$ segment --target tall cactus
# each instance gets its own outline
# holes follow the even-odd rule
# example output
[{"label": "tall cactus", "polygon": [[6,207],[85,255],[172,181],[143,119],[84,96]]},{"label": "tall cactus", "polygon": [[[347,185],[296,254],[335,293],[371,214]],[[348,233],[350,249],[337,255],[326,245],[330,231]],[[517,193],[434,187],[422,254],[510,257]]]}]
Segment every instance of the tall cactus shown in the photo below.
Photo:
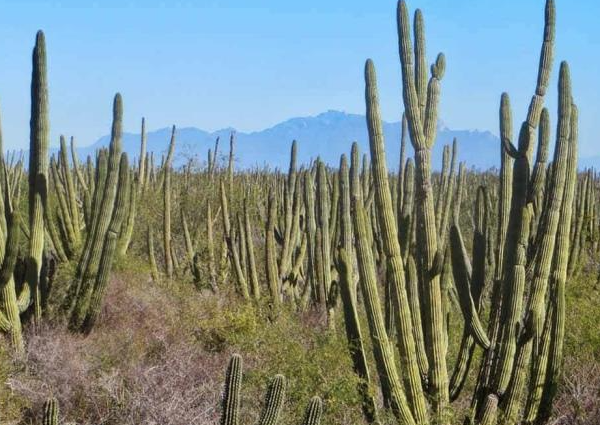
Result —
[{"label": "tall cactus", "polygon": [[381,309],[375,266],[370,240],[367,233],[367,218],[362,199],[358,176],[358,161],[357,148],[353,146],[353,152],[351,164],[351,193],[354,210],[352,215],[358,268],[361,288],[369,325],[377,371],[379,375],[384,400],[387,400],[397,418],[407,424],[412,424],[416,423],[400,381],[394,358],[394,352],[385,328],[383,313]]},{"label": "tall cactus", "polygon": [[281,302],[281,294],[278,268],[276,258],[277,258],[275,240],[275,230],[276,212],[277,206],[272,187],[269,190],[267,205],[267,217],[265,237],[265,266],[267,282],[274,308],[277,309]]},{"label": "tall cactus", "polygon": [[346,156],[342,155],[340,163],[339,177],[340,181],[340,237],[341,243],[337,255],[337,267],[339,271],[340,292],[343,304],[345,327],[350,353],[353,363],[354,370],[360,379],[358,390],[362,398],[362,409],[366,420],[370,423],[376,422],[377,416],[375,401],[369,390],[370,376],[359,317],[357,302],[357,293],[353,265],[350,259],[353,253],[353,239],[351,217],[350,183],[348,166]]},{"label": "tall cactus", "polygon": [[111,218],[107,232],[105,236],[98,271],[95,279],[93,291],[82,327],[83,332],[89,333],[95,323],[100,312],[102,301],[106,292],[110,275],[116,252],[118,239],[123,221],[127,214],[127,196],[130,189],[129,179],[130,175],[127,154],[123,153],[120,160],[119,177],[115,202]]},{"label": "tall cactus", "polygon": [[427,411],[417,362],[414,338],[412,328],[413,327],[405,284],[404,265],[398,240],[398,234],[394,217],[386,163],[382,124],[380,117],[375,71],[372,61],[368,60],[365,69],[367,122],[371,151],[375,197],[382,240],[386,261],[386,272],[387,284],[391,287],[394,307],[399,351],[404,370],[408,396],[416,422],[420,424],[427,422]]},{"label": "tall cactus", "polygon": [[172,160],[175,143],[176,128],[173,125],[171,135],[171,139],[167,157],[163,167],[164,182],[163,189],[163,244],[165,260],[165,268],[167,279],[172,279],[174,266],[171,245],[171,188]]},{"label": "tall cactus", "polygon": [[40,277],[44,247],[44,208],[47,202],[48,160],[49,128],[47,72],[45,38],[43,31],[38,31],[33,52],[33,65],[31,87],[30,149],[29,154],[29,218],[30,240],[27,263],[26,283],[30,288],[33,295],[34,309],[34,318],[36,322],[40,321],[42,315]]},{"label": "tall cactus", "polygon": [[[95,219],[87,236],[87,240],[78,265],[76,278],[70,287],[75,289],[70,292],[74,305],[69,323],[72,329],[80,329],[87,312],[94,285],[93,277],[97,272],[101,258],[104,239],[109,227],[117,193],[117,187],[121,156],[123,104],[121,95],[116,93],[113,104],[113,123],[105,179],[96,183],[97,188],[103,192],[95,198]],[[68,295],[66,304],[70,306],[70,300]],[[98,178],[102,179],[103,175],[99,173]]]},{"label": "tall cactus", "polygon": [[420,284],[425,288],[423,302],[426,346],[429,365],[429,381],[433,397],[434,408],[438,421],[442,422],[449,396],[448,391],[448,379],[444,343],[444,322],[439,272],[436,273],[434,261],[443,254],[438,252],[438,231],[436,224],[433,193],[431,183],[431,149],[435,140],[437,124],[437,109],[439,101],[440,83],[445,71],[445,57],[440,53],[431,69],[431,76],[428,83],[425,65],[425,42],[423,18],[419,10],[415,14],[415,48],[413,53],[407,4],[402,0],[398,4],[397,16],[400,60],[402,72],[403,98],[412,143],[415,151],[416,204],[417,218],[423,227],[416,233],[421,258],[419,262],[423,268],[421,275],[424,281]]}]

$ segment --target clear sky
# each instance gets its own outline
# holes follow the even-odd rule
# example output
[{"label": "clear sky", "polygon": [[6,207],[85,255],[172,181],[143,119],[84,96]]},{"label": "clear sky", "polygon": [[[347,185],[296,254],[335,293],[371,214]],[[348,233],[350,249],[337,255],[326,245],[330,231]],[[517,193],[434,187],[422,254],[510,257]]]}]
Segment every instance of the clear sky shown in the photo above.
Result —
[{"label": "clear sky", "polygon": [[[184,1],[132,0],[78,1],[0,0],[0,107],[6,148],[27,147],[29,134],[29,90],[33,41],[38,28],[45,31],[48,51],[52,145],[57,143],[59,134],[75,135],[80,145],[90,144],[110,130],[112,96],[119,90],[124,96],[126,131],[138,131],[141,116],[146,116],[149,130],[174,124],[213,130],[229,126],[245,131],[262,129],[291,117],[311,115],[330,109],[364,113],[363,61],[370,56],[377,66],[383,115],[387,121],[397,121],[402,111],[394,0],[305,0],[298,2],[279,0],[228,0]],[[515,124],[521,122],[534,89],[543,25],[544,0],[409,0],[409,8],[422,8],[425,18],[429,62],[442,50],[447,56],[447,70],[442,86],[441,118],[450,128],[489,130],[497,134],[499,95],[506,90],[512,97]],[[600,3],[596,0],[557,0],[557,34],[556,59],[548,102],[554,126],[556,119],[556,87],[558,60],[570,61],[575,99],[580,108],[581,151],[583,155],[600,154],[599,133],[594,127],[600,114]]]}]

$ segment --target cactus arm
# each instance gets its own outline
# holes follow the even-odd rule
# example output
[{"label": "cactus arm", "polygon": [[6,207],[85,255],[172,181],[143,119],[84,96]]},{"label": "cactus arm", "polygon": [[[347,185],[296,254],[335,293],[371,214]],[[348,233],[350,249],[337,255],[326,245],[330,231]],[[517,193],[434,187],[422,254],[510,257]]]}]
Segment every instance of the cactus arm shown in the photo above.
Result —
[{"label": "cactus arm", "polygon": [[489,348],[490,343],[479,317],[472,295],[471,282],[472,271],[470,263],[459,227],[455,223],[451,228],[450,235],[450,239],[452,246],[452,257],[453,273],[455,277],[455,281],[459,296],[460,305],[465,321],[465,326],[470,330],[471,334],[478,344],[485,349]]},{"label": "cactus arm", "polygon": [[141,182],[139,173],[137,176],[133,175],[130,177],[129,202],[127,211],[128,213],[126,218],[124,227],[121,233],[119,244],[120,244],[119,253],[120,256],[125,256],[129,248],[132,238],[135,226],[135,221],[137,210],[137,201],[139,194]]},{"label": "cactus arm", "polygon": [[79,212],[78,201],[72,176],[69,167],[68,155],[65,137],[61,135],[60,140],[60,151],[59,149],[61,172],[63,179],[66,198],[68,210],[67,211],[72,222],[74,240],[73,241],[74,245],[79,246],[81,239],[81,229]]}]

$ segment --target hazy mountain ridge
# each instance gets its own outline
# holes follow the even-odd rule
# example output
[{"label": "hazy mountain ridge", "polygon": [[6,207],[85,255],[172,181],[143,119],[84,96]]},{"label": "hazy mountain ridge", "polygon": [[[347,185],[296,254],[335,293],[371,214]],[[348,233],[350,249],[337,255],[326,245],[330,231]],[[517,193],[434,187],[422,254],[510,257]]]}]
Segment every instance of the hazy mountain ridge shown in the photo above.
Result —
[{"label": "hazy mountain ridge", "polygon": [[[337,166],[341,153],[349,153],[352,141],[358,141],[362,153],[368,151],[368,137],[365,116],[330,110],[315,116],[292,118],[264,130],[246,133],[236,131],[236,146],[235,155],[237,167],[246,168],[265,166],[272,168],[286,169],[289,161],[289,152],[292,140],[298,140],[298,163],[307,163],[318,156],[330,164]],[[459,161],[466,161],[467,165],[482,169],[487,169],[499,165],[499,139],[489,131],[453,130],[446,127],[440,122],[436,141],[432,157],[433,168],[440,168],[443,145],[450,143],[456,137],[459,142]],[[176,143],[176,165],[181,165],[193,157],[202,162],[206,161],[208,149],[213,149],[216,137],[220,137],[219,157],[228,155],[230,133],[235,129],[229,128],[209,132],[193,127],[177,128]],[[399,161],[400,122],[384,123],[383,128],[386,141],[388,163],[391,168],[396,169]],[[160,163],[160,157],[166,151],[170,138],[171,128],[165,128],[147,133],[147,150],[155,152],[155,164]],[[140,134],[124,133],[123,138],[124,150],[130,155],[130,159],[139,156]],[[109,136],[104,136],[91,146],[77,149],[82,156],[92,153],[99,147],[108,145]],[[412,155],[412,148],[408,142],[408,155]]]}]

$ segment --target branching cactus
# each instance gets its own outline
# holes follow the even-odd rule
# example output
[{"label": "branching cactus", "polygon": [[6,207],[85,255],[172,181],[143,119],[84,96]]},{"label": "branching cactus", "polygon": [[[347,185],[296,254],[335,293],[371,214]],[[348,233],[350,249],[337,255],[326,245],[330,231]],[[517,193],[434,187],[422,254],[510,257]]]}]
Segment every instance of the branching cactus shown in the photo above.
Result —
[{"label": "branching cactus", "polygon": [[444,321],[441,297],[440,277],[434,262],[442,253],[438,252],[439,246],[431,178],[431,149],[435,141],[438,117],[437,111],[440,91],[440,83],[445,71],[445,57],[440,53],[431,68],[431,76],[428,83],[425,50],[425,41],[423,17],[418,9],[415,14],[414,31],[414,53],[411,39],[408,9],[405,1],[401,0],[398,4],[397,15],[400,59],[401,63],[404,105],[412,144],[415,151],[416,218],[419,222],[420,229],[417,233],[418,252],[421,257],[417,263],[421,265],[422,287],[425,288],[422,308],[424,309],[425,343],[429,365],[429,383],[433,399],[434,409],[439,421],[441,421],[448,401],[448,376],[445,353]]},{"label": "branching cactus", "polygon": [[121,156],[117,193],[110,223],[106,234],[104,240],[101,257],[97,274],[95,279],[93,291],[91,298],[82,327],[83,332],[89,333],[95,323],[100,312],[103,299],[107,289],[111,270],[115,258],[119,234],[128,209],[127,199],[130,188],[129,179],[130,175],[127,154],[123,153]]}]

